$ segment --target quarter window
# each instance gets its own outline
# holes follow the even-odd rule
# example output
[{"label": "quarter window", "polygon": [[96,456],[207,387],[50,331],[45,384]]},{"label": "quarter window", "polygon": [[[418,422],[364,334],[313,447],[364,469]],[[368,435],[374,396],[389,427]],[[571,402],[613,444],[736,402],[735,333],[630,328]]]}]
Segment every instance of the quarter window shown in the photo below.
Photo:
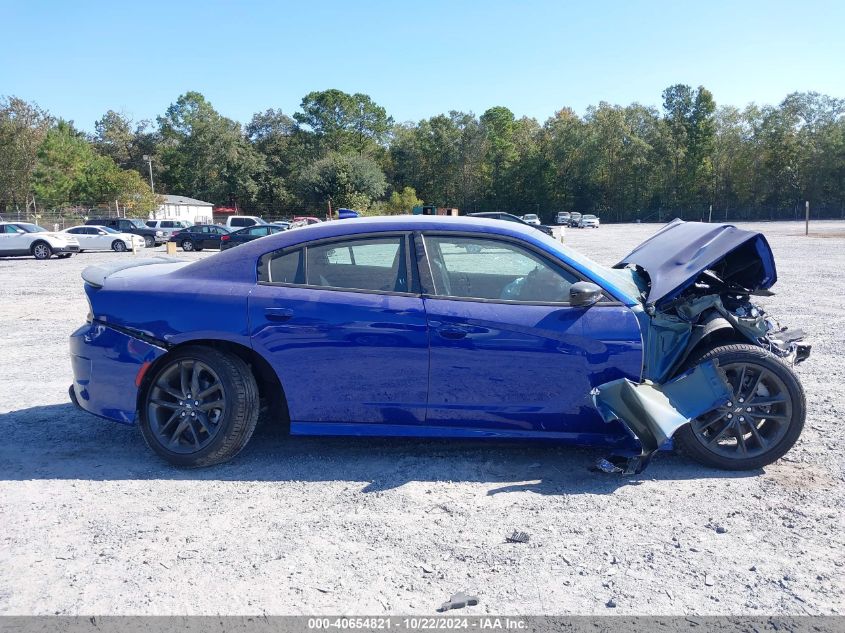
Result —
[{"label": "quarter window", "polygon": [[277,252],[268,254],[262,257],[259,263],[258,274],[259,281],[284,284],[304,284],[305,280],[303,262],[302,249],[291,252]]},{"label": "quarter window", "polygon": [[526,249],[510,242],[484,238],[466,237],[425,236],[425,244],[436,295],[472,299],[518,301],[546,303],[568,303],[569,287],[579,280],[575,275]]}]

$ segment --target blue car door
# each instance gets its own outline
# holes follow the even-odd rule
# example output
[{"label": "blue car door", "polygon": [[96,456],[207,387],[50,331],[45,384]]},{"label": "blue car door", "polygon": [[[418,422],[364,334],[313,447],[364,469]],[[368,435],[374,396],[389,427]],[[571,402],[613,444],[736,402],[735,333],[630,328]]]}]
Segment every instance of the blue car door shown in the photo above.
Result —
[{"label": "blue car door", "polygon": [[425,263],[421,266],[426,284],[425,305],[430,332],[430,369],[427,426],[463,428],[470,433],[515,436],[548,435],[585,442],[601,442],[609,435],[623,433],[619,425],[606,425],[594,410],[589,393],[594,386],[621,377],[639,379],[641,363],[641,340],[637,322],[631,310],[609,299],[587,308],[567,305],[569,286],[582,278],[562,264],[520,242],[498,237],[431,233],[424,236]]},{"label": "blue car door", "polygon": [[267,254],[260,261],[259,282],[249,297],[250,328],[253,347],[269,360],[283,384],[293,433],[402,434],[403,428],[418,427],[424,422],[428,388],[428,336],[423,300],[412,284],[408,234],[380,234],[376,236],[334,239]]}]

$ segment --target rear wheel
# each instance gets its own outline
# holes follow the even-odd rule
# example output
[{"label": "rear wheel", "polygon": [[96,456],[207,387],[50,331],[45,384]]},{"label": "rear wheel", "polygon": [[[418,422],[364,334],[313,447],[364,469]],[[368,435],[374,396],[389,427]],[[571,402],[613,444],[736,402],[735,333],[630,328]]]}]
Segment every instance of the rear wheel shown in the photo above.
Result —
[{"label": "rear wheel", "polygon": [[112,244],[112,249],[117,252],[125,252],[127,249],[126,243],[121,240],[115,240]]},{"label": "rear wheel", "polygon": [[257,423],[259,412],[259,400],[257,384],[248,365],[240,358],[202,347],[191,347],[176,352],[157,370],[150,382],[143,399],[140,426],[145,440],[152,450],[174,465],[186,467],[203,467],[227,461],[240,452],[252,435]]},{"label": "rear wheel", "polygon": [[50,258],[53,254],[52,248],[45,242],[36,242],[32,247],[31,251],[36,260],[46,260]]},{"label": "rear wheel", "polygon": [[183,240],[181,244],[182,249],[187,252],[192,251],[195,249],[193,242],[190,240]]},{"label": "rear wheel", "polygon": [[144,235],[146,236],[143,236],[145,248],[153,248],[155,245],[155,241],[153,237],[148,235]]},{"label": "rear wheel", "polygon": [[725,373],[732,390],[731,400],[725,405],[694,420],[677,431],[674,437],[677,445],[684,452],[705,465],[731,470],[748,470],[760,468],[774,462],[792,448],[802,431],[805,418],[805,395],[799,380],[793,370],[773,354],[756,346],[745,344],[734,344],[714,348],[688,363],[689,368],[707,360],[716,359]]}]

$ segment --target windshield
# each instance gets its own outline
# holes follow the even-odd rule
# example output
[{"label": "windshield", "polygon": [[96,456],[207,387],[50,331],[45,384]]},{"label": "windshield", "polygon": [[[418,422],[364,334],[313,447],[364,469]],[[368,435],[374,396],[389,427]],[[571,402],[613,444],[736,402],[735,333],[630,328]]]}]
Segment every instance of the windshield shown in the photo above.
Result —
[{"label": "windshield", "polygon": [[524,217],[525,220],[534,220],[538,219],[538,216],[535,214],[526,214]]},{"label": "windshield", "polygon": [[138,228],[147,228],[143,221],[142,221],[138,219],[128,219],[127,221],[135,227]]},{"label": "windshield", "polygon": [[47,229],[37,225],[29,223],[22,223],[15,225],[24,231],[30,233],[47,232]]},{"label": "windshield", "polygon": [[596,216],[594,215],[583,215],[582,218],[583,219],[587,220],[592,219],[596,219]]},{"label": "windshield", "polygon": [[107,232],[108,233],[117,234],[121,233],[120,232],[112,228],[104,226],[99,226],[98,228]]}]

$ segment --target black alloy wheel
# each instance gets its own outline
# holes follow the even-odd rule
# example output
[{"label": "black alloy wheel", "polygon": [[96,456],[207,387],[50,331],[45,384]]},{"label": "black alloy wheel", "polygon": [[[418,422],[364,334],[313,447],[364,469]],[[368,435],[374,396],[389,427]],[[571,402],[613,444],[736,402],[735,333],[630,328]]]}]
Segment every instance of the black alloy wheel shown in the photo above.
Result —
[{"label": "black alloy wheel", "polygon": [[193,467],[210,465],[228,460],[239,452],[250,438],[257,422],[259,410],[257,385],[248,365],[238,357],[203,347],[189,347],[171,354],[161,366],[157,368],[146,387],[141,412],[141,430],[149,446],[160,455],[175,465]]},{"label": "black alloy wheel", "polygon": [[767,350],[749,344],[736,344],[718,347],[709,351],[688,367],[715,358],[731,386],[732,395],[726,404],[694,420],[676,433],[675,438],[682,451],[708,465],[731,470],[755,469],[772,463],[784,455],[796,442],[803,428],[805,413],[805,398],[802,386],[793,370]]}]

